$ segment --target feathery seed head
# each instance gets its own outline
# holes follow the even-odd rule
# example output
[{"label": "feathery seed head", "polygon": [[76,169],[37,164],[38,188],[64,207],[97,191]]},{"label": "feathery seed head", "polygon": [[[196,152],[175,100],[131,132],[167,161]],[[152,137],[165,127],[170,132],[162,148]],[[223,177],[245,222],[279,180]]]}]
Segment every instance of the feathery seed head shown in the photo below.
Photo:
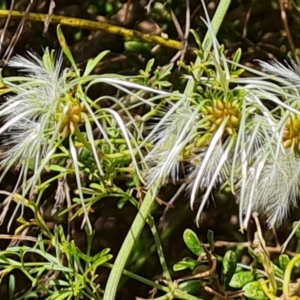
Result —
[{"label": "feathery seed head", "polygon": [[153,141],[155,143],[154,147],[145,158],[145,161],[149,167],[149,170],[147,176],[147,185],[150,186],[155,182],[159,182],[163,185],[169,177],[169,175],[174,182],[178,177],[178,171],[180,160],[179,156],[187,145],[191,142],[197,130],[198,111],[192,107],[188,106],[182,106],[176,110],[173,114],[169,115],[159,129],[160,131],[154,136]]},{"label": "feathery seed head", "polygon": [[272,74],[277,76],[276,80],[282,83],[282,85],[286,88],[296,88],[299,92],[300,90],[300,68],[296,63],[292,61],[290,64],[286,63],[285,65],[279,62],[274,60],[275,61],[268,62],[264,62],[260,61],[260,65],[264,70],[267,73]]},{"label": "feathery seed head", "polygon": [[1,166],[12,165],[16,163],[24,164],[29,159],[39,157],[41,159],[47,155],[51,148],[48,141],[54,141],[57,137],[58,133],[56,124],[62,122],[57,117],[58,111],[66,112],[69,103],[65,100],[71,87],[66,77],[68,73],[61,74],[62,55],[56,61],[53,54],[46,50],[42,60],[28,52],[29,58],[18,56],[11,59],[8,66],[13,67],[26,74],[26,77],[18,77],[17,83],[11,82],[4,78],[4,80],[11,89],[11,91],[14,95],[7,97],[6,102],[1,106],[0,115],[3,119],[4,123],[0,130],[0,134],[5,136],[4,148],[12,150],[3,152],[2,157]]},{"label": "feathery seed head", "polygon": [[294,153],[292,149],[286,149],[288,150],[281,151],[275,162],[271,156],[266,159],[262,168],[260,165],[262,158],[258,158],[257,162],[250,167],[246,182],[240,209],[244,212],[256,211],[263,216],[266,216],[270,226],[279,225],[287,218],[290,207],[296,206],[296,199],[299,191],[300,169],[300,162],[299,158],[295,157]]},{"label": "feathery seed head", "polygon": [[[221,142],[219,142],[214,148],[210,154],[210,158],[206,166],[200,181],[198,186],[202,188],[206,188],[211,184],[212,180],[221,158],[224,153],[224,150]],[[196,178],[200,168],[207,153],[207,147],[201,149],[197,155],[195,154],[192,155],[190,162],[193,167],[192,171],[188,176],[192,178]],[[227,161],[223,167],[218,174],[215,180],[215,186],[219,186],[228,180],[230,166]],[[191,182],[188,189],[192,189],[195,182]]]}]

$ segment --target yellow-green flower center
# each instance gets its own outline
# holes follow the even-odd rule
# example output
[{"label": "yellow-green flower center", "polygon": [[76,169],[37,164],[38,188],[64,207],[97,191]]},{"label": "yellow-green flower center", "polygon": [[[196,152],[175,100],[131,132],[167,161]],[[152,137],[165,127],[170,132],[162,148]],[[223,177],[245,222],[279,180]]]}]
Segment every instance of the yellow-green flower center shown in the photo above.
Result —
[{"label": "yellow-green flower center", "polygon": [[228,101],[214,100],[212,104],[205,106],[204,112],[206,116],[207,122],[207,127],[209,132],[215,132],[218,128],[221,123],[227,118],[229,119],[226,124],[225,131],[230,135],[235,134],[239,126],[240,120],[240,110],[238,105],[238,101]]},{"label": "yellow-green flower center", "polygon": [[283,134],[283,145],[286,149],[287,148],[293,147],[295,152],[299,155],[300,155],[300,117],[297,115],[291,114],[288,118],[286,122],[285,127]]}]

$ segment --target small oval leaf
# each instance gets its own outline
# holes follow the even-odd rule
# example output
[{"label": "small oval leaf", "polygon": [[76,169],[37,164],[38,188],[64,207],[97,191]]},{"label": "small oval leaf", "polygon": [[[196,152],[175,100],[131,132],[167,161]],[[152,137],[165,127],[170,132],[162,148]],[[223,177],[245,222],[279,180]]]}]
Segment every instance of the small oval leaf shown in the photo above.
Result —
[{"label": "small oval leaf", "polygon": [[280,269],[284,272],[288,263],[290,262],[290,257],[289,259],[288,255],[284,254],[281,254],[279,257],[279,263]]},{"label": "small oval leaf", "polygon": [[199,262],[195,260],[188,257],[180,261],[175,264],[174,263],[173,270],[175,271],[179,271],[187,269],[195,270],[194,269],[199,263]]},{"label": "small oval leaf", "polygon": [[178,287],[181,291],[187,293],[187,294],[196,296],[197,295],[201,292],[202,288],[201,281],[199,280],[188,280],[190,281],[186,281],[179,284]]},{"label": "small oval leaf", "polygon": [[229,283],[229,286],[233,288],[241,288],[245,286],[248,283],[254,280],[255,280],[255,275],[252,273],[254,272],[246,271],[242,271],[244,272],[239,272],[234,274],[231,279]]},{"label": "small oval leaf", "polygon": [[225,285],[228,285],[232,277],[235,272],[237,263],[237,257],[235,252],[231,250],[230,250],[226,252],[223,258],[222,265],[222,271],[223,281]]},{"label": "small oval leaf", "polygon": [[254,281],[245,285],[242,290],[244,291],[244,297],[245,295],[248,299],[263,300],[267,299],[267,298],[264,293],[260,283],[258,281]]},{"label": "small oval leaf", "polygon": [[204,253],[205,253],[205,251],[203,247],[196,234],[190,229],[186,229],[184,232],[183,237],[184,241],[187,246],[195,255],[199,256]]}]

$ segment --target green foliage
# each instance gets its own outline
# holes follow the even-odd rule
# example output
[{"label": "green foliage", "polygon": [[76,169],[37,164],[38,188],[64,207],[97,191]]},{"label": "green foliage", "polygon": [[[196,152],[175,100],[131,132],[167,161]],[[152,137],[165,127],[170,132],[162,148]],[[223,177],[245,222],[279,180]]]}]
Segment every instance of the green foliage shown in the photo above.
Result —
[{"label": "green foliage", "polygon": [[[98,276],[96,272],[97,268],[105,263],[113,257],[109,253],[110,249],[104,249],[92,257],[88,250],[85,254],[75,246],[74,241],[70,242],[65,237],[62,227],[58,226],[55,230],[51,241],[44,240],[41,235],[34,247],[19,246],[13,247],[1,252],[0,257],[0,270],[1,283],[6,276],[9,276],[9,289],[10,299],[28,299],[28,297],[36,297],[43,294],[48,295],[47,299],[82,299],[100,299],[103,292],[96,281]],[[24,275],[31,283],[29,289],[21,294],[17,287],[14,273],[17,270],[21,271]],[[90,249],[93,236],[88,238],[88,249]],[[14,293],[18,293],[18,297],[13,298]]]},{"label": "green foliage", "polygon": [[248,283],[243,286],[244,295],[249,299],[251,299],[264,300],[268,298],[265,295],[260,283],[257,281],[253,281],[249,283]]},{"label": "green foliage", "polygon": [[[213,246],[209,250],[204,247],[198,239],[196,234],[189,229],[184,232],[183,237],[188,249],[194,249],[196,243],[198,250],[200,244],[204,252],[200,251],[197,260],[188,257],[175,264],[173,267],[174,271],[189,270],[192,274],[179,279],[178,278],[179,286],[193,295],[203,295],[204,292],[212,293],[210,288],[219,287],[214,291],[223,297],[243,294],[248,299],[279,299],[289,297],[288,299],[296,299],[293,292],[290,291],[291,287],[291,279],[292,269],[296,266],[300,259],[300,255],[295,256],[292,260],[285,254],[278,255],[278,264],[273,263],[270,259],[269,254],[266,250],[264,238],[259,234],[260,226],[257,233],[258,238],[252,248],[249,248],[249,257],[253,256],[253,261],[249,261],[249,266],[239,262],[236,253],[238,251],[228,250],[223,254],[222,258],[212,252]],[[222,266],[221,274],[217,272],[219,262]],[[187,235],[192,238],[187,239]],[[280,293],[282,296],[277,298]]]},{"label": "green foliage", "polygon": [[238,289],[242,288],[248,283],[254,281],[255,277],[255,275],[253,272],[249,271],[240,271],[242,272],[238,272],[233,275],[229,283],[229,286],[233,288],[238,288]]},{"label": "green foliage", "polygon": [[237,257],[235,252],[231,250],[228,250],[225,254],[223,258],[222,265],[222,278],[225,285],[226,287],[228,284],[230,285],[234,279],[233,278],[233,274],[235,273],[237,264]]},{"label": "green foliage", "polygon": [[205,253],[204,249],[196,234],[191,230],[190,229],[186,229],[184,232],[183,239],[184,237],[184,241],[187,246],[191,251],[194,254],[198,256],[199,256]]},{"label": "green foliage", "polygon": [[[238,243],[219,251],[214,230],[208,230],[206,245],[192,229],[184,229],[183,240],[192,257],[183,258],[169,269],[164,247],[166,237],[157,228],[151,212],[155,200],[162,202],[158,197],[162,187],[184,181],[182,187],[188,191],[192,208],[201,197],[196,219],[198,224],[202,213],[214,190],[218,193],[228,189],[236,196],[240,206],[239,219],[241,230],[247,229],[253,210],[266,217],[270,226],[279,224],[286,219],[290,207],[295,206],[299,188],[299,152],[300,107],[298,83],[300,79],[296,66],[287,67],[278,63],[261,63],[267,74],[239,65],[242,55],[241,49],[236,50],[229,61],[225,56],[228,50],[217,41],[216,35],[230,1],[222,0],[211,23],[205,9],[207,34],[203,41],[196,30],[191,30],[197,45],[195,62],[180,61],[177,67],[173,62],[157,68],[160,58],[145,60],[145,69],[130,77],[112,73],[99,75],[93,73],[108,55],[108,50],[87,61],[83,69],[79,67],[59,25],[56,31],[63,55],[71,69],[62,67],[62,57],[47,49],[41,59],[29,52],[30,60],[17,55],[9,64],[23,74],[16,76],[2,76],[0,93],[5,100],[0,109],[0,116],[4,123],[0,129],[0,134],[6,138],[0,164],[2,168],[1,182],[11,169],[18,166],[20,175],[12,191],[4,190],[0,192],[5,198],[1,221],[5,218],[12,201],[17,204],[9,224],[16,223],[14,235],[7,237],[26,241],[26,246],[11,246],[0,252],[0,278],[2,287],[6,284],[8,299],[23,299],[43,297],[47,299],[114,299],[123,274],[159,291],[158,299],[231,299],[243,296],[249,299],[295,299],[297,288],[293,275],[300,262],[300,255],[281,254],[271,258],[258,223],[254,241],[249,246],[248,252]],[[113,257],[107,247],[92,255],[94,209],[112,199],[117,200],[117,210],[129,205],[139,209],[113,266],[107,262]],[[141,268],[151,255],[158,255],[157,263],[163,274],[159,282],[137,275],[137,267]],[[153,45],[128,37],[124,44],[127,52],[151,52]],[[87,250],[83,251],[75,244],[74,225],[81,221],[87,240]],[[109,14],[118,6],[117,2],[88,2],[93,12],[104,11]],[[46,222],[43,207],[54,187],[57,186],[50,214],[54,224],[52,229]],[[171,20],[162,4],[155,1],[153,11],[164,23]],[[100,285],[98,280],[104,268],[112,268],[105,292]],[[145,223],[149,225],[154,240],[148,236],[139,238]],[[136,262],[134,272],[124,269],[129,256]],[[295,253],[299,252],[300,238],[298,223],[294,228],[297,243]],[[177,13],[186,2],[181,1],[175,9]],[[245,71],[253,73],[253,77],[243,78]],[[26,277],[25,288],[17,284]],[[168,230],[175,231],[176,227],[169,223]],[[93,89],[102,90],[93,98]],[[186,275],[177,279],[179,270]],[[113,90],[106,94],[107,85]],[[149,252],[141,253],[150,245]],[[247,258],[246,263],[242,260],[242,255]],[[161,38],[167,45],[170,41]],[[21,212],[16,219],[19,207]]]}]

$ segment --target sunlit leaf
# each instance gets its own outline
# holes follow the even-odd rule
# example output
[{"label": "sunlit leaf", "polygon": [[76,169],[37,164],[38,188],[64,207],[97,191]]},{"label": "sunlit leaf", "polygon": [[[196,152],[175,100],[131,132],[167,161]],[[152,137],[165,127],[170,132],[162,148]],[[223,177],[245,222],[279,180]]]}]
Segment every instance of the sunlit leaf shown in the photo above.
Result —
[{"label": "sunlit leaf", "polygon": [[188,280],[190,281],[186,281],[179,284],[178,287],[180,290],[190,295],[199,295],[199,293],[203,290],[202,286],[201,281],[197,280]]},{"label": "sunlit leaf", "polygon": [[187,246],[195,255],[199,256],[204,253],[205,253],[205,251],[202,245],[197,236],[192,230],[188,229],[187,228],[184,232],[183,237],[184,241]]},{"label": "sunlit leaf", "polygon": [[199,262],[191,258],[184,258],[184,259],[179,262],[178,261],[175,265],[174,263],[173,270],[175,271],[179,271],[187,269],[193,270],[199,263]]},{"label": "sunlit leaf", "polygon": [[222,271],[223,281],[225,285],[229,284],[230,280],[231,280],[234,273],[236,269],[237,263],[237,257],[235,252],[231,250],[228,250],[225,254],[222,261]]},{"label": "sunlit leaf", "polygon": [[259,300],[263,300],[268,299],[264,293],[260,283],[257,281],[252,281],[254,282],[250,282],[245,285],[242,290],[244,291],[244,296],[248,298],[248,299]]},{"label": "sunlit leaf", "polygon": [[235,273],[232,277],[229,283],[229,286],[233,288],[241,288],[245,286],[246,284],[255,280],[255,276],[253,272],[249,271],[243,271],[241,272]]}]

